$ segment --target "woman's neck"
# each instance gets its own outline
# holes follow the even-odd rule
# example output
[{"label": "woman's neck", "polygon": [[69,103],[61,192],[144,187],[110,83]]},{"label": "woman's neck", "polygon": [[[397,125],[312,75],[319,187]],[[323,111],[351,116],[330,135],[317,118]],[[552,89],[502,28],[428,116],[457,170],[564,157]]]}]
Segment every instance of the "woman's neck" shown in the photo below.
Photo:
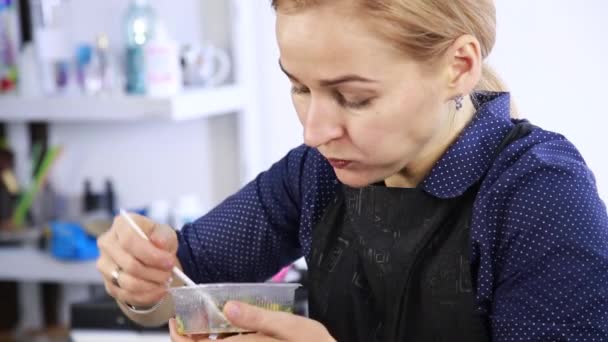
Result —
[{"label": "woman's neck", "polygon": [[387,187],[395,187],[412,188],[417,186],[425,179],[432,169],[458,137],[475,115],[476,109],[472,102],[470,97],[466,96],[463,101],[463,107],[454,115],[455,119],[451,124],[447,125],[443,133],[437,135],[436,141],[428,144],[428,148],[422,151],[418,157],[399,172],[385,179],[385,183]]}]

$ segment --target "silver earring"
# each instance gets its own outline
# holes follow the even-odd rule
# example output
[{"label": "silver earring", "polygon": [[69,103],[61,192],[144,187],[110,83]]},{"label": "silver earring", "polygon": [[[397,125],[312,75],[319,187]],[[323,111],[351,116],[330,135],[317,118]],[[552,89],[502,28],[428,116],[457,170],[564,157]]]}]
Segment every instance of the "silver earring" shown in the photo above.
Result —
[{"label": "silver earring", "polygon": [[464,95],[459,95],[455,97],[454,98],[455,106],[457,111],[458,111],[462,108],[463,104]]}]

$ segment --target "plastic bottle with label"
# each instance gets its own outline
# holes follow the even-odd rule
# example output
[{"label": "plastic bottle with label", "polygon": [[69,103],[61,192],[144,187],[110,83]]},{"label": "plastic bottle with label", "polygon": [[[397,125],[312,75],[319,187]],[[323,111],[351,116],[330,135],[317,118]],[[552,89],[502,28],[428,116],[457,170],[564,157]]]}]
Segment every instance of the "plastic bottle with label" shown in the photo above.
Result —
[{"label": "plastic bottle with label", "polygon": [[147,89],[146,82],[146,71],[145,48],[146,44],[151,40],[155,32],[156,15],[154,10],[149,4],[147,0],[132,0],[126,13],[125,20],[125,29],[127,37],[126,58],[126,91],[130,94],[146,94]]},{"label": "plastic bottle with label", "polygon": [[182,73],[180,63],[180,49],[178,43],[171,38],[167,29],[162,21],[157,20],[155,26],[155,35],[146,45],[144,49],[145,53],[146,68],[145,72],[146,76],[147,95],[159,97],[168,97],[178,94],[182,88]]}]

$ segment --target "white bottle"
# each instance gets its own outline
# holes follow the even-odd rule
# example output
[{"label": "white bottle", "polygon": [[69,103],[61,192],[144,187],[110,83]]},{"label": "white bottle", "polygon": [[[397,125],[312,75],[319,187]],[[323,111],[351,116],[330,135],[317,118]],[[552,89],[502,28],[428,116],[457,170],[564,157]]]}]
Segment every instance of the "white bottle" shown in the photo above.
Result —
[{"label": "white bottle", "polygon": [[154,37],[146,45],[144,49],[144,53],[146,64],[145,76],[148,95],[156,97],[167,97],[175,95],[181,92],[182,88],[182,76],[178,43],[171,39],[163,22],[158,20],[155,25],[156,31]]},{"label": "white bottle", "polygon": [[35,46],[30,41],[29,43],[24,44],[18,61],[19,78],[18,87],[20,95],[26,97],[34,97],[43,95],[42,87],[40,85],[40,80],[38,72],[38,67]]},{"label": "white bottle", "polygon": [[[59,65],[69,62],[72,56],[68,36],[67,29],[69,21],[69,9],[66,1],[59,1],[47,2],[40,0],[32,0],[32,9],[34,41],[38,64],[39,83],[44,93],[50,95],[54,95],[60,92],[70,92],[74,89],[68,89],[70,81],[74,81],[74,79],[69,79],[70,75],[68,75],[67,85],[57,80],[57,74],[62,73],[58,70],[63,70]],[[73,72],[73,70],[68,70],[68,72]]]}]

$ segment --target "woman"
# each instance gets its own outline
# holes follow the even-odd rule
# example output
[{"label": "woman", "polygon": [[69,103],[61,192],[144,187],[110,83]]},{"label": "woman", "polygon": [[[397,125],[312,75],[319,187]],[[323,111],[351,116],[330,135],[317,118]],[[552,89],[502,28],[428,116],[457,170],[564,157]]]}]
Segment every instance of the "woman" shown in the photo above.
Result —
[{"label": "woman", "polygon": [[[170,314],[170,303],[163,301],[170,268],[176,264],[198,282],[262,281],[299,256],[306,256],[309,266],[311,319],[268,312],[237,303],[228,304],[224,311],[235,324],[259,332],[231,338],[246,341],[425,341],[604,340],[608,338],[608,221],[606,208],[597,194],[594,178],[574,146],[562,136],[514,119],[509,97],[483,62],[493,48],[495,33],[495,9],[492,0],[349,0],[275,0],[280,66],[293,84],[293,101],[304,130],[304,143],[204,217],[183,228],[179,235],[142,217],[137,218],[154,243],[142,242],[119,217],[99,243],[102,253],[97,266],[105,276],[107,289],[134,321],[150,324],[166,322]],[[176,335],[171,322],[173,341],[194,340]]]}]

